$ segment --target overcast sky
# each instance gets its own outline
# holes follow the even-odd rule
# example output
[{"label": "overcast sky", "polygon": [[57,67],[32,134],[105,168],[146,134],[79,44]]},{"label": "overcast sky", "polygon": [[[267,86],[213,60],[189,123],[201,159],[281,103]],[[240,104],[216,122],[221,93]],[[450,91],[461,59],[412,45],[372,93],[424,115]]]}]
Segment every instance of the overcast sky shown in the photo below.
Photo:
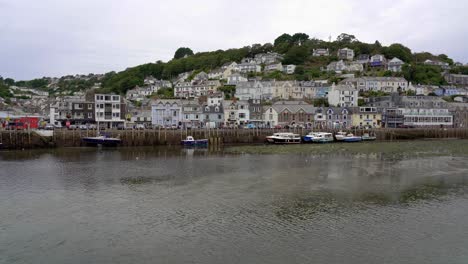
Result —
[{"label": "overcast sky", "polygon": [[279,34],[302,32],[321,39],[334,38],[342,32],[353,34],[361,41],[372,42],[378,40],[387,45],[397,42],[406,45],[414,51],[429,51],[433,53],[444,53],[459,61],[468,62],[468,29],[467,22],[468,0],[462,0],[358,0],[240,0],[236,1],[220,0],[172,0],[168,1],[154,0],[0,0],[0,75],[17,79],[28,79],[46,76],[60,76],[68,74],[104,73],[112,70],[119,71],[127,67],[160,60],[166,61],[171,59],[177,47],[186,46],[197,52],[240,47],[257,43],[272,42]]}]

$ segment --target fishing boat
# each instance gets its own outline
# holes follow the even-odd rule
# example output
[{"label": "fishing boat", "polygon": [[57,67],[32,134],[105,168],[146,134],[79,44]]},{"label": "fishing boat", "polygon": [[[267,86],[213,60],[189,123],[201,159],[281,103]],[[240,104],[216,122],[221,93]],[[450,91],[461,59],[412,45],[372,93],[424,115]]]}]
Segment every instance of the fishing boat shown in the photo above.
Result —
[{"label": "fishing boat", "polygon": [[333,135],[332,133],[324,132],[310,132],[309,134],[303,137],[303,142],[306,143],[324,143],[333,142],[334,140]]},{"label": "fishing boat", "polygon": [[196,140],[192,137],[194,136],[187,136],[187,138],[186,139],[181,141],[181,144],[184,146],[207,146],[208,144],[208,139],[200,139]]},{"label": "fishing boat", "polygon": [[359,136],[354,136],[354,135],[350,133],[343,137],[343,142],[358,142],[362,141],[362,138]]},{"label": "fishing boat", "polygon": [[122,139],[110,137],[108,134],[101,134],[101,135],[94,137],[83,137],[82,140],[85,143],[89,145],[93,145],[110,146],[116,146],[120,144]]},{"label": "fishing boat", "polygon": [[275,133],[271,136],[267,136],[266,139],[267,142],[273,144],[299,144],[301,143],[301,139],[300,135],[291,133]]},{"label": "fishing boat", "polygon": [[374,141],[376,140],[376,136],[372,135],[368,133],[364,133],[362,137],[362,140],[365,141]]},{"label": "fishing boat", "polygon": [[345,133],[347,132],[345,132],[340,131],[335,134],[335,139],[338,141],[343,141],[347,134]]}]

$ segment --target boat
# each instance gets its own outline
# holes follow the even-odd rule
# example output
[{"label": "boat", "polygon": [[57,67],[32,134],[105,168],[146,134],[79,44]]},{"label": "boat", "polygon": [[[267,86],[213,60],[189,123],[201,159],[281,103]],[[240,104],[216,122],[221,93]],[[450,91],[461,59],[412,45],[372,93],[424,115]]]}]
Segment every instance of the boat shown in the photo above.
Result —
[{"label": "boat", "polygon": [[335,134],[335,139],[338,141],[343,141],[347,134],[345,133],[347,132],[345,132],[340,131]]},{"label": "boat", "polygon": [[208,139],[200,139],[196,140],[192,137],[194,136],[187,136],[187,138],[186,139],[181,141],[181,144],[184,146],[207,146],[208,144]]},{"label": "boat", "polygon": [[273,144],[299,144],[301,143],[301,139],[300,135],[291,133],[275,133],[271,136],[267,136],[266,139],[267,142]]},{"label": "boat", "polygon": [[121,139],[117,138],[110,137],[108,134],[101,134],[101,135],[94,137],[83,137],[82,140],[85,143],[89,145],[93,145],[110,146],[116,146],[121,143]]},{"label": "boat", "polygon": [[324,132],[310,132],[309,134],[303,137],[303,142],[306,143],[324,143],[333,142],[334,140],[333,135],[332,133]]},{"label": "boat", "polygon": [[376,140],[376,136],[372,135],[371,135],[368,133],[364,133],[362,137],[361,137],[363,141],[372,141]]},{"label": "boat", "polygon": [[352,134],[347,134],[347,135],[343,137],[343,142],[358,142],[362,141],[362,138],[359,136],[355,136]]}]

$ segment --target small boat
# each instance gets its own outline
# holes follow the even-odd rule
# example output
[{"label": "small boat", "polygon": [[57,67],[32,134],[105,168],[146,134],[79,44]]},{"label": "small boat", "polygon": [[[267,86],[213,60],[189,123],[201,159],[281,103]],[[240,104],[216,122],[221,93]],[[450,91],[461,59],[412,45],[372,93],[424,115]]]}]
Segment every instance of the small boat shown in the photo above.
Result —
[{"label": "small boat", "polygon": [[300,135],[291,133],[275,133],[271,136],[267,136],[266,139],[267,142],[273,144],[299,144],[301,143],[301,139]]},{"label": "small boat", "polygon": [[376,140],[376,136],[372,135],[371,135],[368,133],[364,133],[362,137],[362,140],[365,141],[374,141]]},{"label": "small boat", "polygon": [[358,142],[362,141],[362,138],[359,136],[354,136],[353,134],[349,134],[344,137],[343,138],[343,142]]},{"label": "small boat", "polygon": [[306,143],[324,143],[333,142],[334,140],[333,135],[332,133],[322,132],[312,132],[307,135],[303,137],[303,142]]},{"label": "small boat", "polygon": [[191,136],[187,136],[187,138],[186,139],[181,141],[181,144],[184,146],[207,146],[208,144],[208,139],[202,139],[196,140]]},{"label": "small boat", "polygon": [[338,141],[343,141],[347,134],[345,133],[347,132],[345,132],[340,131],[335,134],[335,139]]},{"label": "small boat", "polygon": [[112,146],[116,146],[121,143],[121,139],[117,138],[110,137],[106,134],[102,134],[102,135],[94,137],[83,137],[82,140],[85,143],[89,145],[93,145]]}]

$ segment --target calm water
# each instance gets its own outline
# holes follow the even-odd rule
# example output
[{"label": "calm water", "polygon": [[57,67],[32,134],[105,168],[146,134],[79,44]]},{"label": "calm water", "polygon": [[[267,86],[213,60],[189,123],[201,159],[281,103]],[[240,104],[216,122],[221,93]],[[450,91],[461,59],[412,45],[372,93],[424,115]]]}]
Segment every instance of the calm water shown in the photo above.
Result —
[{"label": "calm water", "polygon": [[[468,263],[468,156],[459,154],[422,155],[415,153],[400,155],[363,151],[359,154],[344,152],[306,154],[241,154],[161,148],[139,148],[135,149],[68,149],[45,151],[0,152],[0,263]],[[461,141],[455,145],[468,148],[466,141]],[[399,143],[403,149],[407,143]]]}]

